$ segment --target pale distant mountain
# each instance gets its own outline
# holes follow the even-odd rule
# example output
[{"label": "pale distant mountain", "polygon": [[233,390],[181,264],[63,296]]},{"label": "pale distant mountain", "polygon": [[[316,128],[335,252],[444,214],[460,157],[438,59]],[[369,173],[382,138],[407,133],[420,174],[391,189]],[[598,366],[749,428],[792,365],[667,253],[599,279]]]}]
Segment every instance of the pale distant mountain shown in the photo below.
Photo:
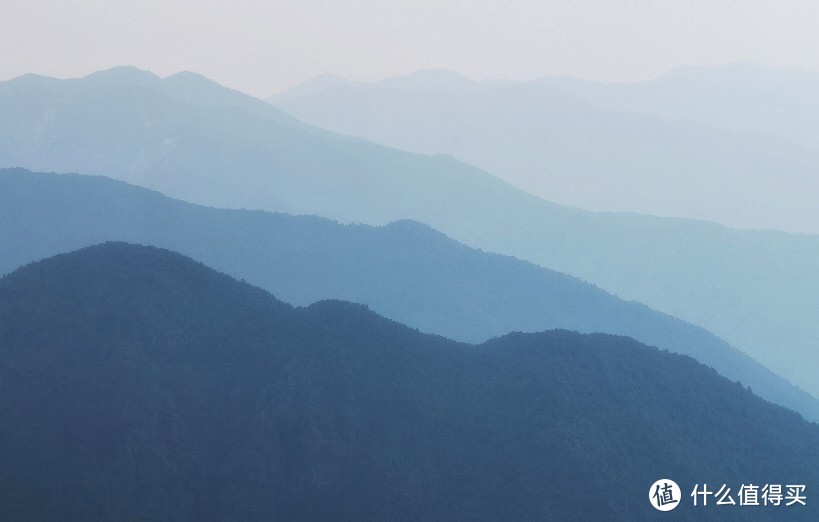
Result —
[{"label": "pale distant mountain", "polygon": [[411,154],[308,126],[258,100],[232,92],[202,78],[188,76],[198,87],[188,90],[172,88],[174,77],[163,79],[129,70],[115,70],[78,80],[57,80],[27,77],[0,83],[0,165],[106,175],[151,188],[177,198],[214,206],[240,207],[313,214],[376,225],[407,218],[422,222],[469,246],[515,256],[581,278],[625,299],[632,299],[706,328],[811,393],[819,396],[819,323],[815,320],[819,309],[819,237],[767,232],[740,232],[704,222],[654,218],[630,214],[598,214],[556,205],[514,188],[487,173],[449,157]]},{"label": "pale distant mountain", "polygon": [[706,331],[633,302],[625,302],[585,282],[512,258],[470,249],[419,223],[406,220],[378,228],[361,225],[342,225],[323,218],[208,208],[173,200],[154,192],[101,177],[34,173],[20,169],[0,169],[0,263],[0,275],[32,261],[106,241],[124,241],[159,246],[183,253],[230,275],[262,287],[288,303],[304,306],[324,299],[341,299],[365,304],[379,314],[421,330],[464,342],[481,342],[514,331],[535,332],[554,328],[625,335],[644,343],[691,356],[770,401],[790,408],[819,423],[819,400],[803,392]]},{"label": "pale distant mountain", "polygon": [[445,83],[446,89],[428,89],[412,76],[367,84],[334,85],[307,95],[272,102],[309,124],[423,154],[449,154],[486,170],[523,189],[554,202],[597,211],[619,211],[710,220],[734,227],[816,233],[819,227],[819,105],[810,101],[819,88],[819,76],[741,67],[677,71],[652,82],[636,84],[603,84],[563,78],[547,78],[530,82],[474,82],[461,78]]},{"label": "pale distant mountain", "polygon": [[388,88],[407,89],[413,89],[429,91],[458,91],[478,87],[477,83],[455,72],[444,69],[419,70],[411,75],[391,77],[375,82],[360,82],[349,80],[333,74],[324,74],[306,81],[270,97],[267,101],[274,104],[286,100],[297,99],[314,95],[328,89],[341,88],[370,89]]},{"label": "pale distant mountain", "polygon": [[356,83],[336,75],[330,74],[324,74],[304,82],[296,86],[271,97],[270,101],[282,101],[288,99],[309,96],[331,87],[346,86],[356,85]]},{"label": "pale distant mountain", "polygon": [[202,77],[187,72],[161,79],[148,72],[129,68],[116,68],[71,81],[27,76],[0,83],[0,166],[19,166],[48,171],[75,171],[92,174],[110,174],[182,199],[211,205],[268,209],[329,215],[347,221],[387,222],[416,215],[420,210],[442,205],[436,199],[443,191],[451,196],[461,190],[463,179],[474,180],[483,194],[512,189],[484,172],[446,157],[432,158],[405,153],[307,126],[262,101],[222,87]]},{"label": "pale distant mountain", "polygon": [[544,77],[532,83],[563,90],[599,106],[698,122],[741,133],[754,132],[776,135],[809,150],[819,151],[819,106],[816,102],[816,94],[819,90],[819,72],[811,72],[795,69],[775,69],[750,63],[720,66],[696,66],[675,69],[651,81],[620,84],[591,82],[559,77]]}]

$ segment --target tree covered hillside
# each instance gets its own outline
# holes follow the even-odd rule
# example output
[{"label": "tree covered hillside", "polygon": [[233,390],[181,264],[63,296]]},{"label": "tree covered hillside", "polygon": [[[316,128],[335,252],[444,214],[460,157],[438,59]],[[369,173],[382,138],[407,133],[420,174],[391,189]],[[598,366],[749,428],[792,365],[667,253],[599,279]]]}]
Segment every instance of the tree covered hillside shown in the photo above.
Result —
[{"label": "tree covered hillside", "polygon": [[[670,476],[688,490],[695,483],[805,483],[809,495],[819,487],[819,429],[783,408],[773,406],[689,358],[647,347],[627,338],[560,331],[509,335],[475,346],[426,335],[380,317],[360,305],[329,301],[294,309],[257,288],[236,281],[180,255],[158,248],[107,243],[26,266],[0,280],[0,506],[4,520],[655,520],[656,515],[646,499],[653,480]],[[817,511],[810,499],[806,507],[745,509],[693,508],[687,501],[667,517],[671,520],[731,519],[816,520]]]}]

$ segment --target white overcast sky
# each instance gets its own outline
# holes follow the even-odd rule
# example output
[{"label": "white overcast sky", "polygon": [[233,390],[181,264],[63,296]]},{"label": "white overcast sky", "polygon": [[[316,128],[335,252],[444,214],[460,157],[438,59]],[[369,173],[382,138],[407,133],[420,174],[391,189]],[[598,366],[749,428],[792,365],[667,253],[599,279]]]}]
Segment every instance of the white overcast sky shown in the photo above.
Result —
[{"label": "white overcast sky", "polygon": [[61,77],[74,77],[117,65],[134,65],[164,76],[182,70],[196,71],[228,86],[263,97],[327,71],[357,80],[373,80],[430,68],[449,68],[474,79],[491,78],[528,79],[553,73],[607,81],[647,79],[679,66],[750,61],[773,66],[819,70],[819,1],[809,0],[463,0],[224,0],[0,0],[0,80],[30,72]]}]

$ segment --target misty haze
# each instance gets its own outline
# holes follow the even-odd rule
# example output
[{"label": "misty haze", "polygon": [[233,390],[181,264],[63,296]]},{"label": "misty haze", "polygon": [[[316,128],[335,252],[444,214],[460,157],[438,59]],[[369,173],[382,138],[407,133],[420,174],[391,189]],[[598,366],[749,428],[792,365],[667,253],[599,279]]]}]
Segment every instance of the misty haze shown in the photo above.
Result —
[{"label": "misty haze", "polygon": [[271,2],[199,3],[193,11],[182,2],[12,2],[0,12],[0,42],[7,50],[0,73],[0,520],[19,521],[308,521],[727,520],[816,521],[819,516],[819,107],[819,67],[815,55],[819,7],[811,4],[617,1]]}]

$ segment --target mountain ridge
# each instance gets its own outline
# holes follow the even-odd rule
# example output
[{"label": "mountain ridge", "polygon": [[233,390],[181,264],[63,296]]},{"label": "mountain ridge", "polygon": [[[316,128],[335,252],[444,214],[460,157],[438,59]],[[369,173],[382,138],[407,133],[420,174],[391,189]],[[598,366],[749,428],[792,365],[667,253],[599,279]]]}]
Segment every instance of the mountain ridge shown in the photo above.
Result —
[{"label": "mountain ridge", "polygon": [[[0,434],[0,487],[14,494],[0,496],[0,507],[11,519],[242,520],[398,520],[596,519],[614,517],[651,521],[656,515],[645,497],[650,482],[671,473],[687,490],[696,482],[785,481],[796,475],[812,491],[819,478],[819,430],[785,409],[772,406],[687,357],[661,352],[625,338],[557,332],[511,336],[474,347],[419,333],[358,307],[335,301],[300,310],[171,251],[110,242],[35,263],[0,280]],[[775,520],[781,511],[697,509],[686,503],[674,511],[673,519]],[[788,510],[789,518],[811,520],[815,507]],[[768,450],[748,460],[743,454],[761,446]]]},{"label": "mountain ridge", "polygon": [[[593,211],[635,212],[643,214],[705,219],[743,230],[773,228],[793,232],[819,233],[819,220],[810,198],[819,192],[812,173],[819,168],[819,140],[811,148],[789,136],[773,110],[766,117],[777,130],[759,125],[721,124],[713,114],[725,113],[724,120],[734,113],[753,115],[752,108],[766,105],[760,101],[728,99],[743,83],[735,80],[728,86],[709,87],[706,79],[691,84],[660,79],[648,83],[607,84],[557,77],[523,82],[483,83],[455,86],[450,90],[418,90],[410,80],[392,79],[389,87],[381,82],[328,89],[273,103],[307,123],[389,146],[424,154],[449,153],[543,199]],[[797,128],[810,118],[796,110],[789,110],[790,119]],[[694,107],[700,97],[708,107]],[[758,89],[763,97],[765,89],[761,79]],[[719,68],[722,77],[730,74]],[[775,204],[782,199],[789,205]]]},{"label": "mountain ridge", "polygon": [[[341,221],[380,225],[407,217],[425,223],[470,246],[521,258],[583,279],[623,298],[640,302],[707,328],[805,389],[819,395],[816,378],[819,362],[814,348],[819,332],[813,311],[819,307],[819,279],[814,266],[819,250],[816,236],[739,232],[695,222],[613,214],[599,215],[556,205],[514,188],[483,171],[448,158],[409,154],[306,126],[272,108],[250,112],[236,107],[197,105],[194,100],[181,101],[158,90],[141,88],[84,90],[83,83],[50,82],[16,91],[5,81],[0,86],[0,165],[20,165],[37,170],[102,174],[159,190],[170,196],[207,205],[321,215]],[[251,98],[246,101],[256,107],[260,101]]]},{"label": "mountain ridge", "polygon": [[168,248],[190,256],[214,268],[257,285],[293,305],[303,306],[333,297],[366,304],[380,314],[416,328],[462,341],[479,342],[516,330],[529,332],[557,328],[628,335],[645,343],[689,355],[752,388],[767,399],[796,410],[811,420],[819,420],[818,401],[704,330],[632,302],[626,302],[576,278],[546,270],[514,258],[473,250],[424,224],[405,219],[382,227],[338,224],[324,218],[206,208],[165,198],[162,194],[106,178],[64,174],[39,174],[20,169],[0,172],[0,274],[22,264],[103,241],[119,240]]}]

